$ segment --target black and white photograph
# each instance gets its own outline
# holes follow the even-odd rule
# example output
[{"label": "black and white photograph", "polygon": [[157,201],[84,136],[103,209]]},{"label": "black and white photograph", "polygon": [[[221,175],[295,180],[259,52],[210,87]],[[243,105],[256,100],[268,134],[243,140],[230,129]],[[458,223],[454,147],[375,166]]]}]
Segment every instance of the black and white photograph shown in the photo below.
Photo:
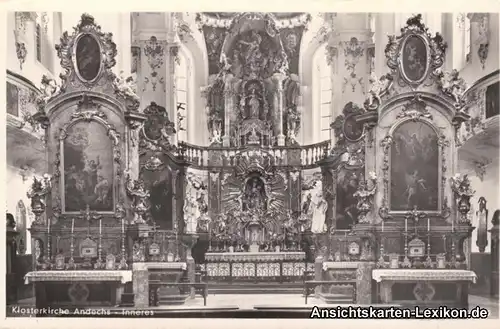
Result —
[{"label": "black and white photograph", "polygon": [[307,12],[249,11],[190,11],[122,11],[117,3],[112,11],[87,10],[57,11],[7,11],[5,40],[6,210],[6,318],[98,318],[369,319],[499,319],[499,179],[499,13],[495,12],[392,11],[388,12],[341,11]]}]

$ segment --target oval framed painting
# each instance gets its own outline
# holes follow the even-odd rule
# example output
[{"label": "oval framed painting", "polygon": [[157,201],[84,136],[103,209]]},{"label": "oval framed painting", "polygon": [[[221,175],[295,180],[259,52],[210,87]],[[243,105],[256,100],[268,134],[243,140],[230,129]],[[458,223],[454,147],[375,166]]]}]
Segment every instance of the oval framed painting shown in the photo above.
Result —
[{"label": "oval framed painting", "polygon": [[102,64],[102,53],[100,43],[93,34],[85,33],[79,36],[76,41],[73,50],[73,58],[75,70],[80,79],[86,82],[93,82],[100,76]]},{"label": "oval framed painting", "polygon": [[430,63],[429,46],[424,38],[416,34],[410,34],[403,42],[400,55],[400,69],[403,76],[406,81],[411,84],[420,84],[427,78]]},{"label": "oval framed painting", "polygon": [[349,114],[345,119],[342,128],[345,137],[348,141],[352,142],[356,142],[360,140],[364,135],[364,127],[363,125],[356,122],[355,115],[353,114]]}]

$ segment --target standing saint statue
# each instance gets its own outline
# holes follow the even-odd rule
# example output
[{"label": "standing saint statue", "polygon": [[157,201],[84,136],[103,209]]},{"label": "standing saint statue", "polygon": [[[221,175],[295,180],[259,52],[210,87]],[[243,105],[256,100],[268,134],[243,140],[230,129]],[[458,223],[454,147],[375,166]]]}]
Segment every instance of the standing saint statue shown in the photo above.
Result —
[{"label": "standing saint statue", "polygon": [[312,192],[312,196],[310,204],[312,208],[312,218],[311,233],[322,233],[326,232],[325,217],[328,205],[326,201],[323,197],[322,184],[320,180],[318,180],[314,189]]},{"label": "standing saint statue", "polygon": [[253,119],[259,118],[260,110],[260,103],[255,92],[255,90],[253,90],[251,95],[250,98],[249,104],[250,106],[250,117]]}]

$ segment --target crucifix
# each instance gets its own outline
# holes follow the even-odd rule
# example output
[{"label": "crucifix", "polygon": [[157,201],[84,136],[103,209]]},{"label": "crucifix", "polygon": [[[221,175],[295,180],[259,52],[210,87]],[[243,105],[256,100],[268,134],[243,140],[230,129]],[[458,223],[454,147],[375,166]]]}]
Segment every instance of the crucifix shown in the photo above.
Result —
[{"label": "crucifix", "polygon": [[90,207],[87,203],[85,210],[80,211],[81,215],[77,217],[80,219],[86,220],[88,223],[88,228],[87,235],[90,239],[90,231],[91,221],[99,220],[103,217],[96,212],[90,210]]}]

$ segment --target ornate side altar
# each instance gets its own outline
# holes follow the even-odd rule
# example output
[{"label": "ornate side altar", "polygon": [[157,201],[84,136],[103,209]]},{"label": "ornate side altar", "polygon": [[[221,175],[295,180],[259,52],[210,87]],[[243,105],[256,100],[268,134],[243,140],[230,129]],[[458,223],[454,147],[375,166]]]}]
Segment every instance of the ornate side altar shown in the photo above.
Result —
[{"label": "ornate side altar", "polygon": [[[41,180],[35,179],[28,195],[31,199],[31,208],[36,217],[31,229],[34,270],[26,275],[26,283],[35,285],[37,306],[62,305],[69,306],[126,305],[148,306],[148,283],[148,268],[139,264],[147,262],[161,262],[174,265],[162,270],[176,272],[167,282],[177,282],[187,277],[186,256],[175,220],[180,209],[172,205],[151,209],[151,202],[155,203],[155,188],[146,184],[140,173],[139,152],[146,145],[153,151],[170,150],[169,139],[173,126],[166,115],[165,109],[152,104],[139,113],[139,98],[135,93],[135,86],[133,77],[116,76],[112,71],[117,53],[111,34],[103,32],[92,16],[84,14],[72,33],[65,32],[56,48],[63,70],[60,82],[43,77],[41,90],[45,92],[37,101],[38,111],[32,118],[44,128],[49,164],[49,173]],[[183,160],[164,160],[174,173],[183,171]],[[170,191],[175,191],[175,179],[160,183]],[[146,166],[150,169],[160,164],[151,160]],[[159,217],[168,219],[168,224],[158,221]]]}]

